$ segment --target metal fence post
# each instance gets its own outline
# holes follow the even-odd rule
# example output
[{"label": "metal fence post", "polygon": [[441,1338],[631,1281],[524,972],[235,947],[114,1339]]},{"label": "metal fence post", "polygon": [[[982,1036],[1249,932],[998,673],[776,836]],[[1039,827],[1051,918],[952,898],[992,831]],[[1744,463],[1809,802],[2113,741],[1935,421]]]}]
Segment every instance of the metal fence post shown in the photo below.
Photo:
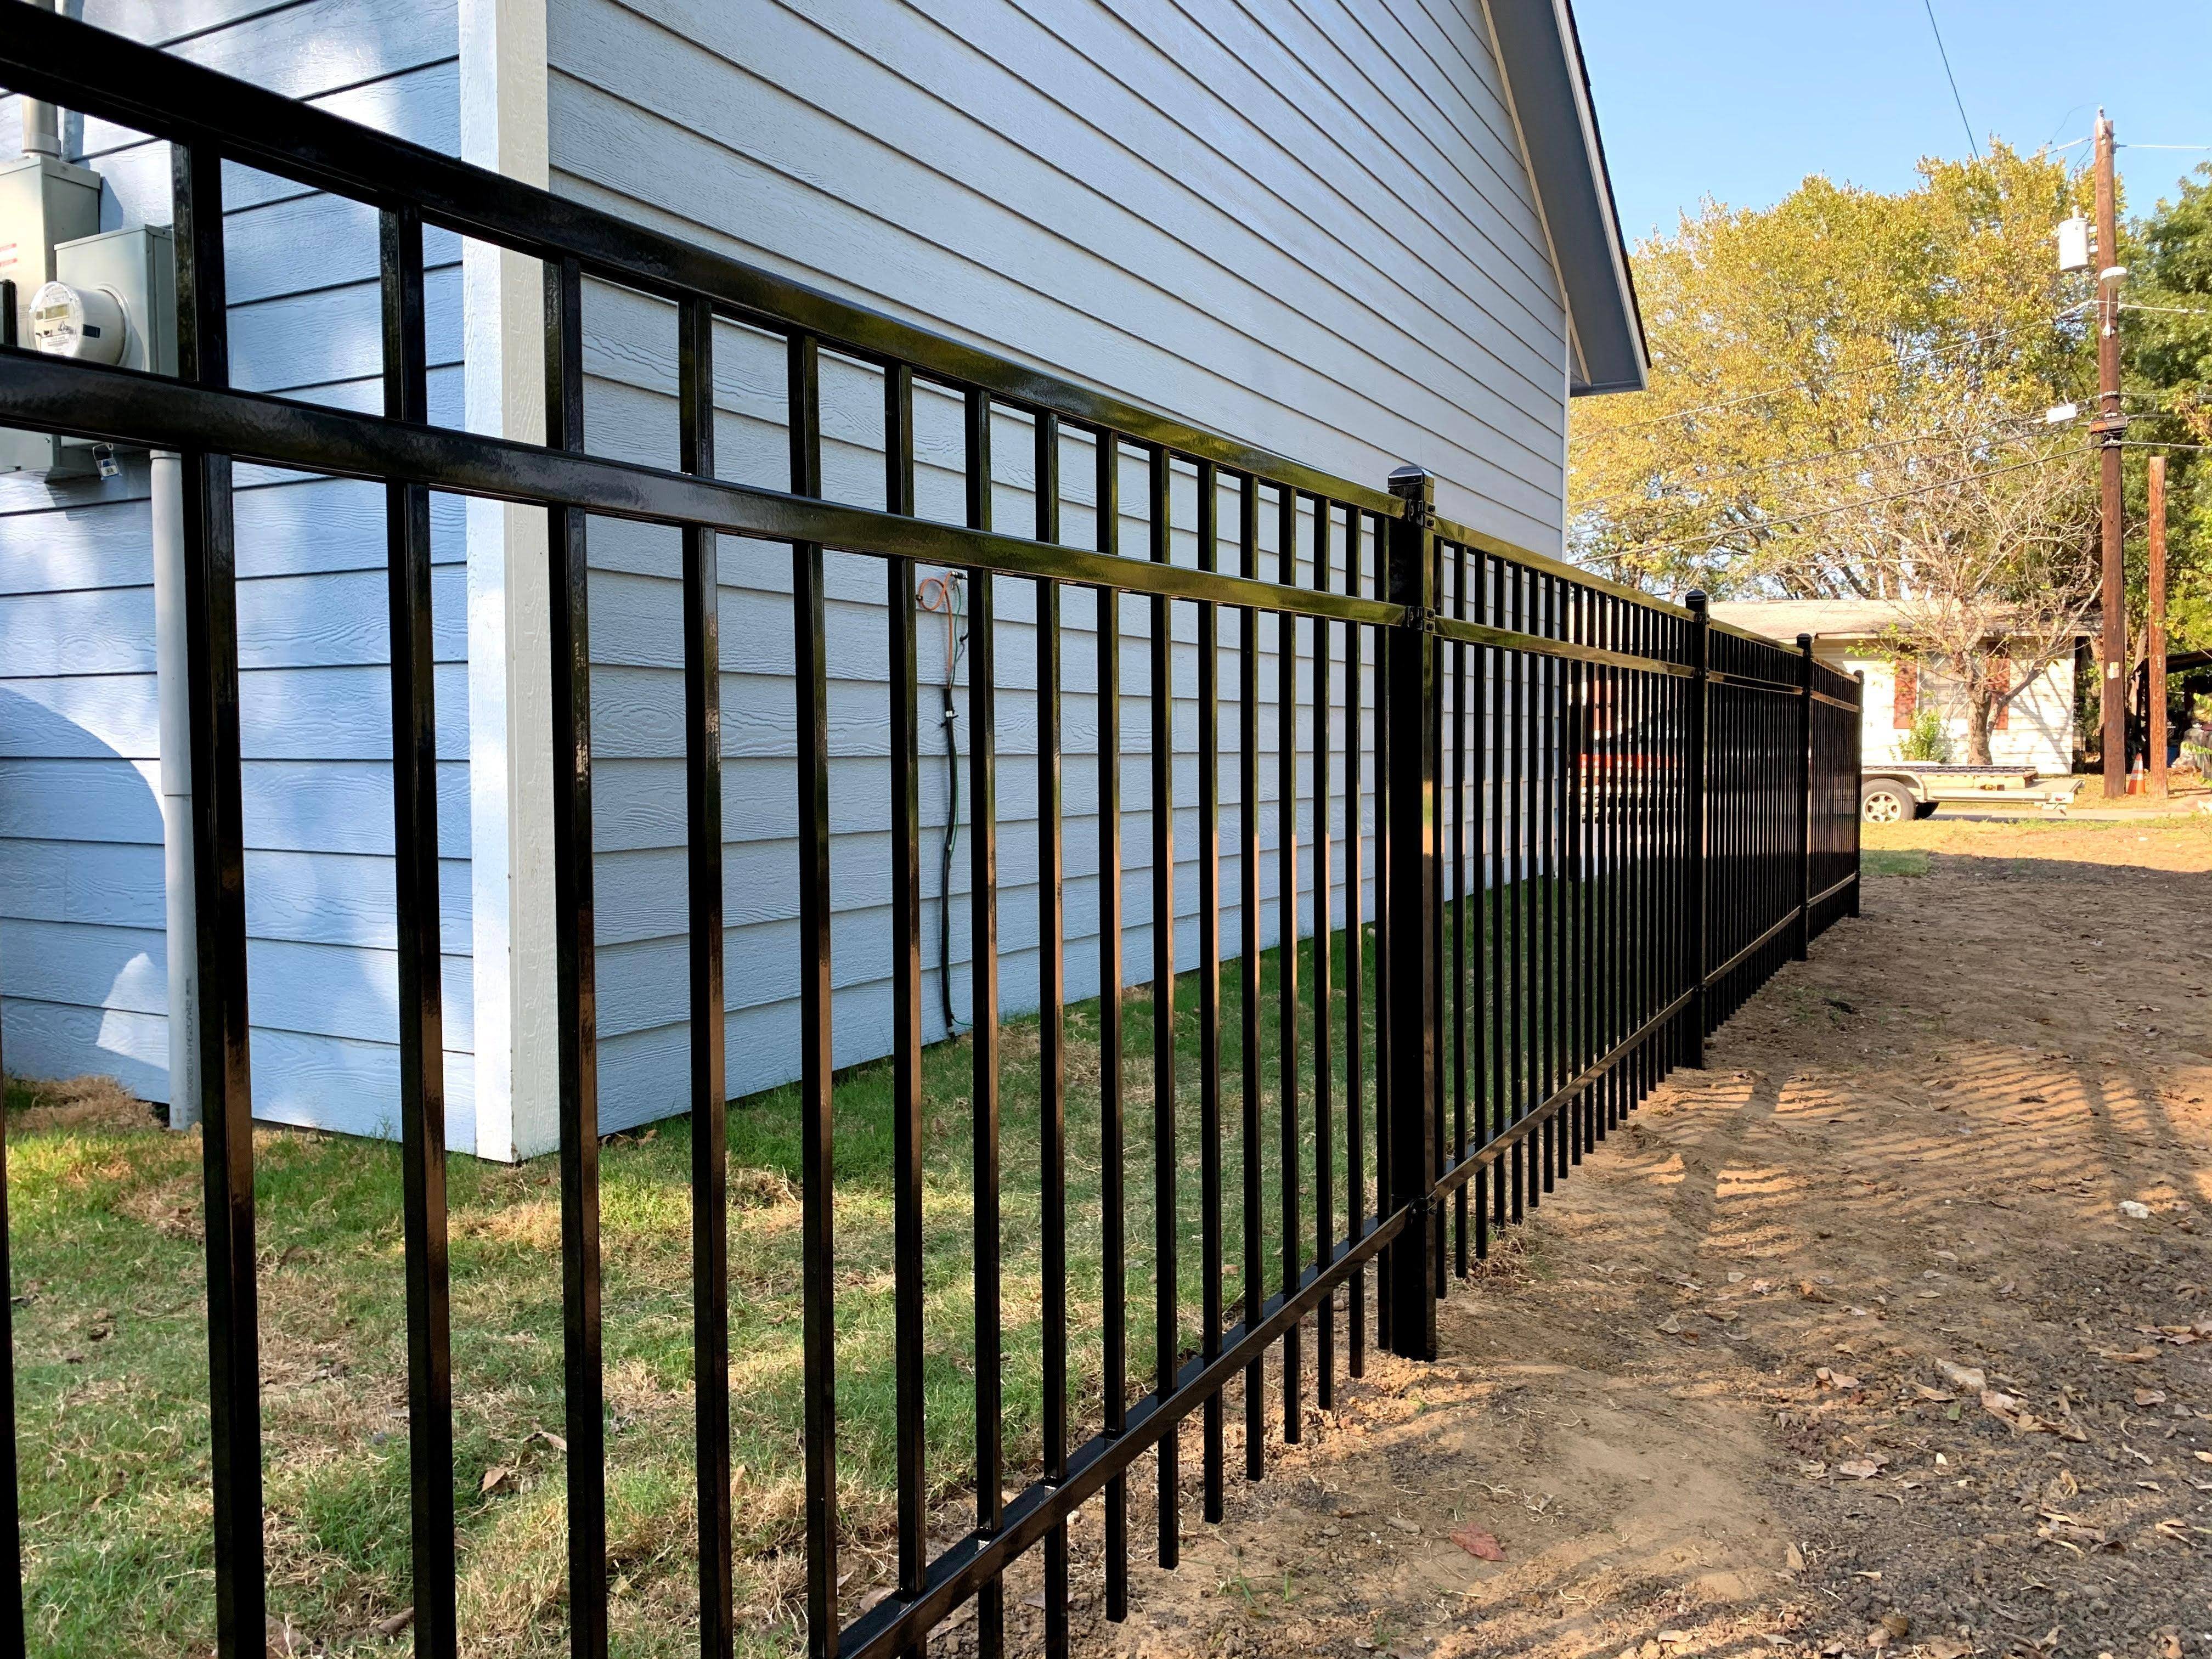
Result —
[{"label": "metal fence post", "polygon": [[1436,701],[1432,562],[1433,477],[1420,467],[1407,465],[1391,473],[1389,488],[1406,504],[1404,514],[1389,523],[1386,559],[1386,598],[1408,610],[1406,623],[1385,629],[1389,804],[1387,838],[1389,990],[1382,1013],[1389,1033],[1390,1143],[1385,1216],[1404,1208],[1406,1226],[1390,1249],[1389,1273],[1392,1351],[1402,1356],[1431,1360],[1437,1352],[1436,1310],[1429,1276],[1435,1223],[1433,1125],[1430,1109],[1436,1073],[1439,996],[1433,945],[1438,923],[1436,854]]},{"label": "metal fence post", "polygon": [[1857,687],[1856,707],[1853,721],[1849,774],[1850,778],[1852,837],[1850,886],[1849,891],[1849,915],[1856,919],[1861,915],[1863,814],[1857,797],[1862,775],[1866,679],[1865,670],[1856,671]]},{"label": "metal fence post", "polygon": [[1707,1030],[1705,992],[1707,850],[1705,830],[1706,738],[1710,639],[1706,594],[1695,589],[1686,597],[1692,620],[1688,643],[1692,676],[1689,681],[1684,762],[1684,971],[1689,994],[1681,1050],[1682,1064],[1701,1069],[1705,1063],[1705,1041]]},{"label": "metal fence post", "polygon": [[1813,654],[1814,635],[1801,632],[1796,641],[1800,653],[1800,685],[1797,743],[1801,786],[1797,831],[1798,847],[1798,898],[1793,953],[1796,960],[1806,960],[1809,951],[1812,883],[1812,822],[1814,778],[1812,749],[1812,716],[1814,659]]}]

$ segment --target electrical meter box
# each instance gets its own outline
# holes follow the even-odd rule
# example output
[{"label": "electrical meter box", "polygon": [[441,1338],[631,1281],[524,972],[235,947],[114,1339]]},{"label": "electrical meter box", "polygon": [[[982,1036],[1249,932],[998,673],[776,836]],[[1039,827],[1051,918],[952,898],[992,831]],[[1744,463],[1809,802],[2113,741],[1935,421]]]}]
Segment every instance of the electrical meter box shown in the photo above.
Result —
[{"label": "electrical meter box", "polygon": [[167,226],[145,226],[100,233],[60,244],[55,251],[55,280],[72,289],[109,295],[120,307],[125,326],[120,353],[105,358],[127,368],[173,376],[176,374],[176,310],[172,233]]},{"label": "electrical meter box", "polygon": [[[102,353],[100,360],[127,368],[173,376],[176,373],[176,310],[172,234],[167,227],[138,227],[101,233],[58,245],[54,253],[55,283],[76,295],[112,301],[120,316],[124,336],[119,350]],[[64,475],[98,469],[91,441],[66,437],[57,440],[58,465]],[[33,316],[32,344],[38,346],[41,319]]]},{"label": "electrical meter box", "polygon": [[[5,331],[25,349],[31,346],[29,306],[38,289],[58,276],[54,258],[59,244],[94,235],[100,229],[101,179],[97,173],[46,157],[30,157],[0,167],[0,282],[13,283],[15,313]],[[75,446],[64,459],[60,441],[51,436],[0,428],[0,472],[26,469],[77,475],[93,471],[88,448]]]}]

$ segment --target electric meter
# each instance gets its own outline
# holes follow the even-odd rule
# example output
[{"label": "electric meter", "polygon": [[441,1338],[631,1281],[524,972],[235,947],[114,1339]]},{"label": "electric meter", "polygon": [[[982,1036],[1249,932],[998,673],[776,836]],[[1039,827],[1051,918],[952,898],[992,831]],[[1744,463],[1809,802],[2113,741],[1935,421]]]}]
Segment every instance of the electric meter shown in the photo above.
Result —
[{"label": "electric meter", "polygon": [[29,307],[33,347],[41,353],[110,366],[122,362],[128,340],[128,325],[123,304],[112,291],[103,289],[82,289],[54,280],[43,284],[33,295]]}]

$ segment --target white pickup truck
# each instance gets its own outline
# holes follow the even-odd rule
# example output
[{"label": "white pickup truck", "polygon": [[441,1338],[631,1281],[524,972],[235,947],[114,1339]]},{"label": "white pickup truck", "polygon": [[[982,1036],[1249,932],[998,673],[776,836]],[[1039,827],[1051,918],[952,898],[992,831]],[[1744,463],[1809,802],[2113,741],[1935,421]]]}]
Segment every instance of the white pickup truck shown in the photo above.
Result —
[{"label": "white pickup truck", "polygon": [[2039,775],[2033,768],[1893,761],[1863,769],[1861,816],[1863,823],[1893,823],[1931,816],[1940,804],[2033,805],[2053,815],[2064,815],[2085,781],[2074,775]]}]

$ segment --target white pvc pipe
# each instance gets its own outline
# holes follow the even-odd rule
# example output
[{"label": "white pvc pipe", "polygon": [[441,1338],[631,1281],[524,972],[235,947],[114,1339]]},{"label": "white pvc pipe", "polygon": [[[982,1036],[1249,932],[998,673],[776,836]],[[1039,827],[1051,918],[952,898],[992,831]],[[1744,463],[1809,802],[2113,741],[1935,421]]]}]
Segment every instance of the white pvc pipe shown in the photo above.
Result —
[{"label": "white pvc pipe", "polygon": [[184,526],[181,460],[176,453],[151,452],[151,509],[159,710],[160,795],[163,829],[168,1005],[169,1122],[172,1128],[185,1128],[198,1122],[197,917],[191,836],[189,699],[184,586]]}]

